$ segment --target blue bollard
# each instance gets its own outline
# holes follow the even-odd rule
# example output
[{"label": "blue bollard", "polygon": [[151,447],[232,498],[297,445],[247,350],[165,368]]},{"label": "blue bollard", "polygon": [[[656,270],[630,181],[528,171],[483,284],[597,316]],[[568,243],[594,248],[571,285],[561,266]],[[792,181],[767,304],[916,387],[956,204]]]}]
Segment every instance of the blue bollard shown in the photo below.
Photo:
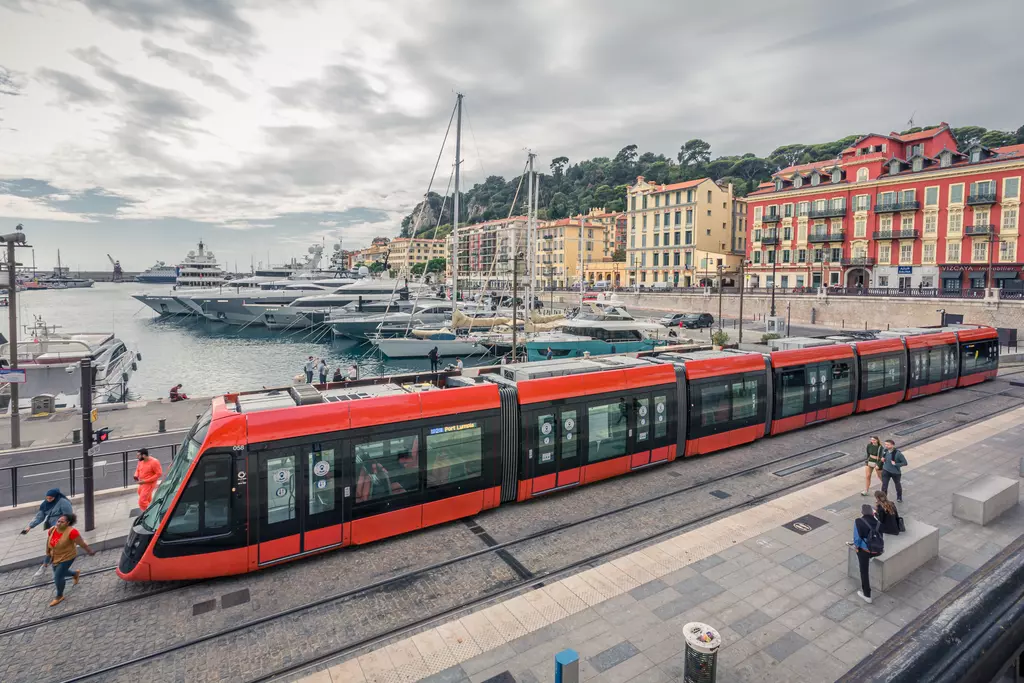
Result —
[{"label": "blue bollard", "polygon": [[555,655],[555,683],[579,683],[579,656],[577,652],[571,649],[566,649]]}]

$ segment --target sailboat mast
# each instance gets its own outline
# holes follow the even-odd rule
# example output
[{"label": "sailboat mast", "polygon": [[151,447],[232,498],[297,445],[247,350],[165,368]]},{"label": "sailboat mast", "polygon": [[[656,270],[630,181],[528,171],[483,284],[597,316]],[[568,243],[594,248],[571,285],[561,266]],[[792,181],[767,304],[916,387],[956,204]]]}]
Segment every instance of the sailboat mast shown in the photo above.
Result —
[{"label": "sailboat mast", "polygon": [[452,271],[452,295],[453,315],[457,311],[458,291],[458,277],[459,237],[458,233],[460,198],[460,171],[461,137],[462,107],[463,94],[457,92],[457,116],[455,161],[454,176],[453,214],[452,229],[453,254]]}]

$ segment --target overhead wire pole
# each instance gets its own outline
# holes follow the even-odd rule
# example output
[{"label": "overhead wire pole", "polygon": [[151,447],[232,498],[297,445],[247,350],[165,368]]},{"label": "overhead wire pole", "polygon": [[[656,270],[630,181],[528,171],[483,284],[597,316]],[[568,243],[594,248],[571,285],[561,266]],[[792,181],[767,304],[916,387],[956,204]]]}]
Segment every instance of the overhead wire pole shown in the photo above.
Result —
[{"label": "overhead wire pole", "polygon": [[[6,243],[8,274],[7,289],[8,287],[9,328],[10,369],[18,370],[17,288],[17,262],[15,254],[15,247],[28,247],[23,231],[23,225],[18,223],[15,232],[0,236],[0,240]],[[12,448],[21,448],[20,442],[19,385],[16,381],[10,382],[11,419],[10,426]]]},{"label": "overhead wire pole", "polygon": [[535,197],[535,177],[534,170],[535,154],[528,149],[528,165],[527,228],[527,254],[528,264],[527,271],[529,280],[527,290],[527,296],[531,307],[535,293],[534,265],[537,257],[535,247],[536,242]]}]

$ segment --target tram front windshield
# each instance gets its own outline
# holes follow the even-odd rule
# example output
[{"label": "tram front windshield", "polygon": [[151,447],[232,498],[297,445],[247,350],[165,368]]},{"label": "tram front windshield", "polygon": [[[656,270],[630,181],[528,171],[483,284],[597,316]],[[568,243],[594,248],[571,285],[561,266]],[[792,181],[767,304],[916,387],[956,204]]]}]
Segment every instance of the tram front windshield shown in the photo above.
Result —
[{"label": "tram front windshield", "polygon": [[174,498],[176,492],[182,483],[189,469],[192,462],[199,452],[208,430],[211,419],[211,410],[208,410],[196,423],[185,437],[176,454],[169,470],[160,483],[147,510],[140,516],[139,521],[143,528],[151,532],[155,532],[160,522]]}]

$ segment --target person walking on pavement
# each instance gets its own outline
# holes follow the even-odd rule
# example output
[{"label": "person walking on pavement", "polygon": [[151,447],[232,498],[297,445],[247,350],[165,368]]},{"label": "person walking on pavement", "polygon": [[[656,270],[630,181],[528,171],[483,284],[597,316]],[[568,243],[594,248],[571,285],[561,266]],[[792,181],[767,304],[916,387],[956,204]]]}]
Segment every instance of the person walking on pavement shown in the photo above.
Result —
[{"label": "person walking on pavement", "polygon": [[896,447],[895,442],[891,439],[887,439],[880,454],[882,462],[882,471],[881,475],[882,487],[881,491],[887,495],[890,480],[894,482],[895,486],[898,504],[902,502],[901,467],[908,465],[907,461],[901,451]]},{"label": "person walking on pavement", "polygon": [[304,367],[305,375],[307,384],[311,384],[313,380],[313,373],[315,368],[315,364],[313,356],[309,356],[307,361]]},{"label": "person walking on pavement", "polygon": [[438,347],[434,346],[428,353],[428,357],[430,361],[431,367],[431,372],[437,372],[438,370],[439,358]]},{"label": "person walking on pavement", "polygon": [[320,384],[326,384],[328,376],[329,369],[325,359],[321,358],[318,366],[319,372],[319,376]]},{"label": "person walking on pavement", "polygon": [[156,484],[162,475],[162,468],[158,460],[150,456],[147,448],[140,448],[138,452],[138,464],[134,476],[135,481],[139,482],[138,495],[139,510],[144,511],[149,507]]},{"label": "person walking on pavement", "polygon": [[881,491],[874,492],[875,503],[875,516],[881,526],[882,533],[892,535],[898,535],[901,531],[899,523],[900,519],[897,508],[888,498],[886,494]]},{"label": "person walking on pavement", "polygon": [[873,507],[864,503],[861,508],[862,516],[855,520],[854,528],[853,541],[846,544],[854,547],[857,554],[861,583],[861,588],[856,594],[867,603],[873,603],[869,578],[870,558],[882,554],[884,546],[879,522],[875,519]]},{"label": "person walking on pavement", "polygon": [[56,596],[48,605],[52,607],[58,605],[64,600],[64,593],[67,577],[72,574],[74,585],[78,585],[80,577],[80,571],[71,572],[71,566],[77,556],[77,546],[81,546],[90,556],[95,554],[78,531],[74,526],[77,520],[75,514],[69,513],[59,517],[55,526],[49,530],[46,549],[47,555],[53,566],[53,577],[56,590]]},{"label": "person walking on pavement", "polygon": [[[57,488],[52,488],[46,492],[44,499],[41,503],[37,512],[33,519],[20,533],[24,535],[36,526],[42,523],[45,531],[56,525],[58,519],[63,515],[72,514],[73,510],[70,500]],[[33,575],[38,575],[43,571],[49,562],[48,555],[44,557],[43,562]]]},{"label": "person walking on pavement", "polygon": [[881,481],[881,468],[882,466],[879,454],[882,448],[881,440],[876,436],[872,436],[866,448],[867,459],[865,465],[865,488],[860,495],[867,496],[870,490],[872,477],[873,473]]}]

